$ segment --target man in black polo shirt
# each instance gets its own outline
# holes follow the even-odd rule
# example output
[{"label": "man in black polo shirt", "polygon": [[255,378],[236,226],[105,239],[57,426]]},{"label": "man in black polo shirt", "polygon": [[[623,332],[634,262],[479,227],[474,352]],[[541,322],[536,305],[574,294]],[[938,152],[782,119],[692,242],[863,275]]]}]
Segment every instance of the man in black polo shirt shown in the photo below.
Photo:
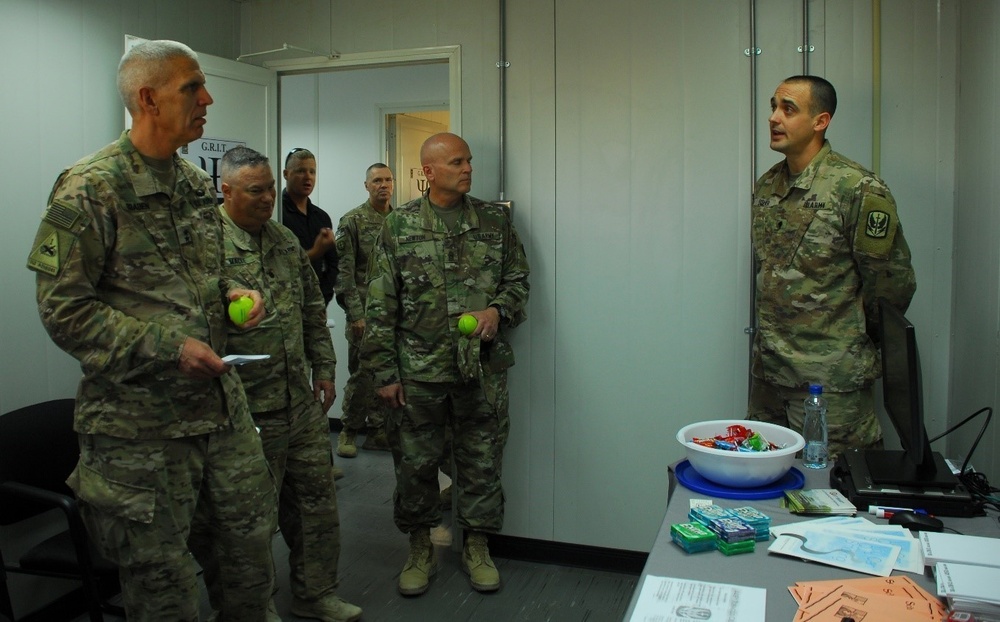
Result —
[{"label": "man in black polo shirt", "polygon": [[312,203],[309,197],[315,186],[316,180],[316,160],[314,154],[307,149],[297,148],[290,151],[286,158],[283,174],[286,186],[282,193],[283,216],[281,222],[294,233],[305,250],[319,279],[321,289],[326,305],[333,299],[338,265],[335,236],[330,215]]},{"label": "man in black polo shirt", "polygon": [[[322,294],[327,306],[333,298],[338,266],[335,235],[330,215],[312,203],[309,197],[316,184],[316,158],[310,150],[295,147],[286,157],[283,173],[286,188],[282,191],[282,223],[293,232],[306,252],[318,277]],[[333,466],[334,479],[340,479],[345,475],[341,467]]]}]

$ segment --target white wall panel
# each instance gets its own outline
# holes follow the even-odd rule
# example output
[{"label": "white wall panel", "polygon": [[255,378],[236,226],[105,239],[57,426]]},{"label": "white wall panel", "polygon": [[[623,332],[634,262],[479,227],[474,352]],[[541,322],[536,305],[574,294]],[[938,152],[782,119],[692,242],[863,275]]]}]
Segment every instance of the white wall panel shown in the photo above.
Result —
[{"label": "white wall panel", "polygon": [[748,62],[741,49],[741,6],[731,2],[595,2],[556,2],[556,325],[555,539],[637,550],[648,549],[663,512],[669,464],[683,455],[673,436],[683,424],[703,418],[743,417],[747,382],[732,361],[746,358],[747,343],[741,329],[747,316],[749,289],[738,268],[747,258],[746,230],[739,231],[740,213],[749,209],[749,186],[741,184],[749,157],[739,149],[747,112]]},{"label": "white wall panel", "polygon": [[[961,2],[960,43],[960,95],[958,109],[958,144],[956,166],[957,206],[954,225],[955,229],[952,345],[949,407],[953,423],[985,406],[1000,409],[1000,241],[1000,133],[1000,123],[996,115],[1000,102],[1000,6],[991,0]],[[987,474],[994,487],[1000,480],[1000,427],[995,416],[990,428],[973,457],[973,466]],[[981,424],[981,418],[956,435],[956,440],[948,444],[952,455],[959,456],[967,453]]]},{"label": "white wall panel", "polygon": [[[925,426],[932,437],[947,429],[949,416],[956,417],[971,413],[947,412],[952,320],[952,281],[954,249],[956,121],[958,90],[956,37],[958,3],[953,0],[939,2],[899,0],[883,0],[882,55],[881,157],[880,172],[896,198],[900,218],[912,255],[918,286],[906,317],[914,323],[921,355]],[[933,448],[948,454],[943,443]]]}]

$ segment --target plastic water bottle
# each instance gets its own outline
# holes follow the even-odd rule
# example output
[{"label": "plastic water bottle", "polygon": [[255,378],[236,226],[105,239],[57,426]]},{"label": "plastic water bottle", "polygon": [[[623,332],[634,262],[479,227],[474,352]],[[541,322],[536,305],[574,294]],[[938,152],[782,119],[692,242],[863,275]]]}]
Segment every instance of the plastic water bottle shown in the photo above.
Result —
[{"label": "plastic water bottle", "polygon": [[826,417],[827,407],[827,401],[822,397],[823,387],[818,384],[810,384],[809,389],[810,395],[804,401],[804,412],[803,435],[805,442],[805,446],[803,454],[803,466],[807,468],[818,469],[826,468],[828,457],[828,433]]}]

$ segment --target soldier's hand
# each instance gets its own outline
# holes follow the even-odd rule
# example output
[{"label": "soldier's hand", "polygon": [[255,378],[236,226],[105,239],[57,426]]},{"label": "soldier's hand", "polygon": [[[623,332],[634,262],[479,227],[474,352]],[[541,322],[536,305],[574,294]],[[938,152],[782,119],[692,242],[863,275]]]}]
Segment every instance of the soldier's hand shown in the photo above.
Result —
[{"label": "soldier's hand", "polygon": [[401,383],[394,384],[385,386],[377,389],[377,394],[388,407],[395,409],[405,405],[403,388]]},{"label": "soldier's hand", "polygon": [[350,326],[353,334],[355,338],[360,339],[363,337],[366,324],[365,319],[360,319],[351,323]]},{"label": "soldier's hand", "polygon": [[254,304],[249,313],[247,321],[239,327],[244,329],[251,328],[257,325],[265,318],[266,312],[262,296],[257,290],[253,290],[238,288],[232,288],[227,294],[228,300],[233,301],[243,296],[247,296],[252,300]]},{"label": "soldier's hand", "polygon": [[475,317],[477,321],[476,329],[468,336],[472,337],[477,337],[484,342],[493,340],[496,336],[499,328],[500,316],[496,308],[491,306],[481,311],[467,311],[466,313]]},{"label": "soldier's hand", "polygon": [[209,379],[217,377],[229,371],[230,366],[225,364],[209,345],[191,337],[187,337],[182,348],[178,363],[178,368],[181,373],[190,378],[199,379]]},{"label": "soldier's hand", "polygon": [[336,246],[336,241],[334,231],[330,228],[322,228],[314,241],[313,250],[321,251],[321,253],[325,253]]},{"label": "soldier's hand", "polygon": [[332,405],[336,397],[335,383],[331,380],[314,380],[314,396],[317,401],[322,400],[322,407],[324,414],[328,411]]}]

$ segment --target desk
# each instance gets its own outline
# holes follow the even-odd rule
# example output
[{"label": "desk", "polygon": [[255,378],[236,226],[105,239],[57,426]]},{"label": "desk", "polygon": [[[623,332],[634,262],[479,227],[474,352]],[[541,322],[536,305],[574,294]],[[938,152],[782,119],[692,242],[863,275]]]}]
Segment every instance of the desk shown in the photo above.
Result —
[{"label": "desk", "polygon": [[[860,578],[869,576],[822,564],[767,553],[767,548],[774,540],[757,542],[755,552],[728,557],[717,551],[688,554],[671,541],[670,524],[688,522],[689,501],[693,498],[704,499],[707,495],[691,491],[677,484],[672,465],[670,469],[667,511],[625,616],[626,622],[631,618],[641,588],[647,576],[663,576],[718,583],[742,585],[767,589],[766,620],[770,622],[791,621],[798,607],[786,588],[797,582],[846,578]],[[793,514],[780,506],[780,498],[750,501],[714,498],[716,504],[728,508],[751,505],[772,518],[772,527],[811,519]],[[966,535],[1000,537],[1000,528],[995,517],[960,518],[944,517],[945,526]],[[805,488],[829,488],[829,470],[812,470],[796,466],[806,477]],[[894,575],[904,573],[931,593],[936,595],[936,587],[928,568],[924,576],[894,571]],[[887,521],[864,515],[879,524]]]}]

